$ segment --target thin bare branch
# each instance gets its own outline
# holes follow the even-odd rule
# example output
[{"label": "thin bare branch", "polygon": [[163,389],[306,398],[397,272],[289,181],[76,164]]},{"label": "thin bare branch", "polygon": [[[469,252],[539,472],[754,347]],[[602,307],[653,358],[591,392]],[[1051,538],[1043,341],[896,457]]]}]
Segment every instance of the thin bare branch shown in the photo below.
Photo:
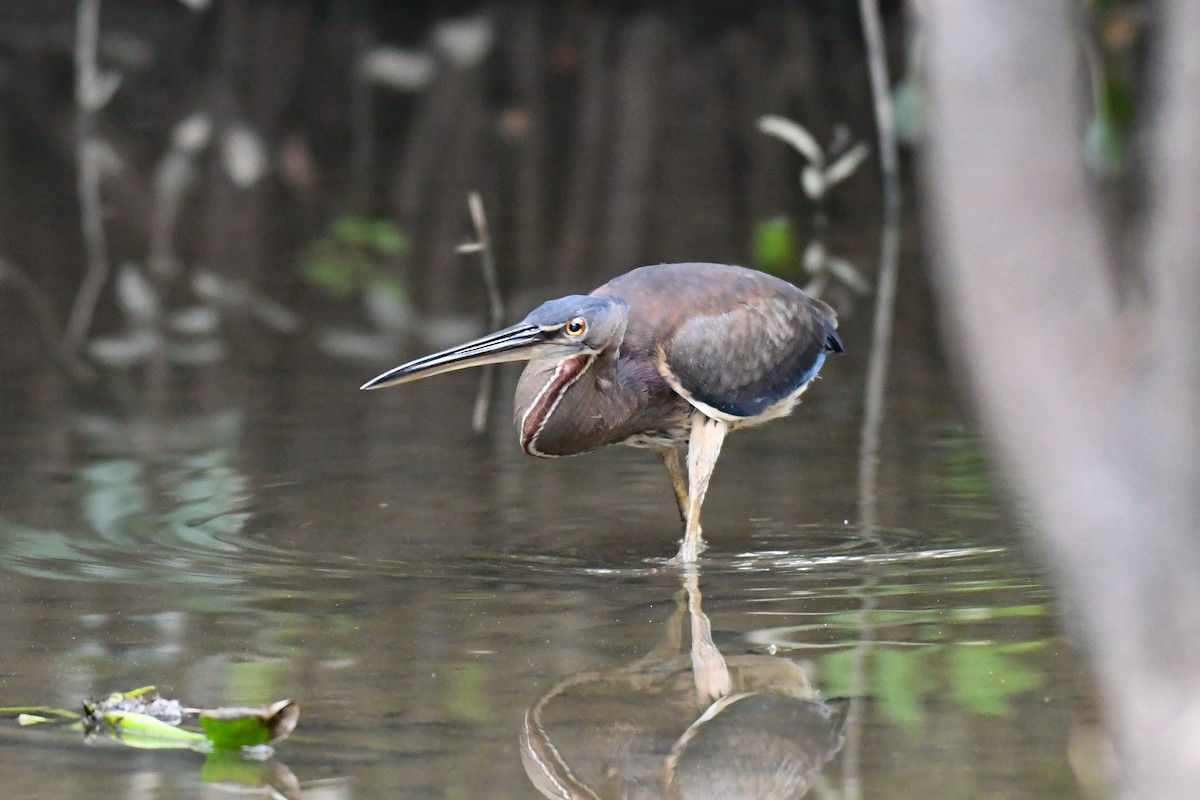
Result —
[{"label": "thin bare branch", "polygon": [[887,64],[886,42],[877,0],[859,0],[871,82],[876,121],[879,139],[880,163],[884,181],[884,204],[887,209],[899,209],[901,199],[898,151],[893,106]]},{"label": "thin bare branch", "polygon": [[499,287],[498,275],[493,254],[489,228],[484,209],[482,198],[478,191],[473,191],[468,196],[468,203],[480,250],[481,265],[484,283],[489,303],[489,327],[495,328],[502,324],[505,314],[505,307]]},{"label": "thin bare branch", "polygon": [[81,212],[87,264],[85,275],[75,299],[67,325],[65,348],[71,352],[78,353],[89,333],[96,306],[110,271],[100,189],[101,169],[96,128],[97,103],[88,96],[90,89],[98,84],[97,46],[99,34],[100,0],[80,0],[78,7],[75,49],[77,100],[77,158],[78,168],[77,191]]},{"label": "thin bare branch", "polygon": [[[501,327],[505,314],[505,307],[499,287],[498,276],[491,244],[490,233],[481,196],[477,190],[468,194],[468,204],[476,235],[476,241],[459,247],[457,253],[474,252],[479,253],[484,284],[489,303],[488,326],[491,330]],[[487,365],[482,368],[480,381],[472,418],[472,428],[477,433],[482,433],[486,428],[495,378],[496,365]]]},{"label": "thin bare branch", "polygon": [[[884,38],[876,0],[859,0],[870,70],[884,187],[884,218],[872,338],[866,377],[864,412],[859,451],[859,514],[862,537],[868,541],[879,542],[877,511],[880,435],[886,408],[886,393],[899,258],[901,201],[899,167]],[[854,696],[847,713],[845,755],[845,797],[849,800],[861,797],[860,762],[863,709],[861,698],[865,696],[866,664],[874,632],[871,616],[876,604],[875,591],[878,578],[873,569],[864,576],[860,599],[859,624],[860,640],[854,651],[851,677],[855,681]]]},{"label": "thin bare branch", "polygon": [[65,347],[60,337],[59,320],[51,300],[41,288],[22,270],[5,259],[0,258],[0,285],[10,284],[24,301],[31,312],[40,337],[54,359],[71,379],[79,383],[91,381],[96,377],[94,370],[78,357],[77,351]]}]

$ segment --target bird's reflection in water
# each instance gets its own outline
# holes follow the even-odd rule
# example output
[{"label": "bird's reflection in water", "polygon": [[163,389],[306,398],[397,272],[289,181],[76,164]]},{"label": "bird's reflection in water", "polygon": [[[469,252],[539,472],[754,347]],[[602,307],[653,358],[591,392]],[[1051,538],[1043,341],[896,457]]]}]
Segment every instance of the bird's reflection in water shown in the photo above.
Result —
[{"label": "bird's reflection in water", "polygon": [[[838,753],[842,745],[846,705],[819,701],[803,667],[785,658],[763,655],[722,655],[713,642],[710,623],[701,607],[698,569],[690,567],[683,571],[683,584],[662,643],[646,657],[626,667],[578,673],[558,682],[527,711],[521,737],[521,752],[526,773],[546,798],[711,799],[788,800],[804,796],[821,767]],[[682,653],[682,620],[686,613],[692,630],[690,654]]]}]

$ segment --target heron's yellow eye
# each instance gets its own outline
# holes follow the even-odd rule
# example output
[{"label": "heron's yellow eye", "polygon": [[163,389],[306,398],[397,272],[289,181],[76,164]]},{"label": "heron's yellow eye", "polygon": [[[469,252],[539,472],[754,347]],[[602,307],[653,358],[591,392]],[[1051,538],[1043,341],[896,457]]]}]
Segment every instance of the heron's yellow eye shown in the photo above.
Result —
[{"label": "heron's yellow eye", "polygon": [[566,333],[572,337],[579,337],[586,331],[587,325],[585,320],[581,317],[575,317],[566,324],[565,329]]}]

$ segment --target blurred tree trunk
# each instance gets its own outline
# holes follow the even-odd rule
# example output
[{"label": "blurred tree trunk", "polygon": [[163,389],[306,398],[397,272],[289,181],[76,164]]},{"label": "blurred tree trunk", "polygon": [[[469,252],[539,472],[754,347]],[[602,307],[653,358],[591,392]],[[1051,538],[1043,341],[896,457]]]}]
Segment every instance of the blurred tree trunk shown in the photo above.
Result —
[{"label": "blurred tree trunk", "polygon": [[620,51],[613,79],[616,86],[608,181],[605,225],[607,230],[600,260],[604,273],[617,274],[638,264],[645,245],[647,212],[654,175],[656,148],[662,144],[658,134],[663,116],[657,111],[665,103],[659,80],[647,80],[647,76],[661,76],[667,62],[668,44],[673,37],[673,30],[655,13],[646,13],[628,25],[621,36]]},{"label": "blurred tree trunk", "polygon": [[537,3],[525,2],[513,9],[506,37],[508,67],[519,107],[527,117],[526,128],[517,136],[513,198],[514,214],[513,225],[515,238],[514,267],[519,284],[530,284],[545,279],[546,197],[547,110],[546,106],[545,37],[543,30],[543,9]]},{"label": "blurred tree trunk", "polygon": [[1200,797],[1200,273],[1195,262],[1200,251],[1200,111],[1193,88],[1200,84],[1200,2],[1172,0],[1159,4],[1150,97],[1157,103],[1146,130],[1149,204],[1142,247],[1136,249],[1147,295],[1119,296],[1117,260],[1107,247],[1093,179],[1084,170],[1081,150],[1087,90],[1077,1],[1011,0],[999,4],[936,0],[929,5],[928,73],[931,141],[926,164],[943,301],[986,424],[1018,488],[1032,501],[1051,561],[1059,570],[1097,671],[1120,752],[1125,796],[1164,800]]},{"label": "blurred tree trunk", "polygon": [[614,100],[606,55],[609,44],[615,36],[611,17],[593,12],[587,15],[581,25],[580,61],[578,85],[570,163],[564,187],[564,209],[556,247],[550,266],[555,270],[563,285],[576,287],[584,283],[585,268],[588,255],[594,248],[596,222],[598,215],[598,194],[601,186],[605,164],[606,136]]}]

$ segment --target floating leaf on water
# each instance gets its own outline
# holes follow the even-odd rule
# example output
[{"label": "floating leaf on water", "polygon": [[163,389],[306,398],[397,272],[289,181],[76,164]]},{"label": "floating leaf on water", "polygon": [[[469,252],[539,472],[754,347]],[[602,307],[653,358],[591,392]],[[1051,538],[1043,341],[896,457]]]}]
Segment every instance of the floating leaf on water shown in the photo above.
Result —
[{"label": "floating leaf on water", "polygon": [[200,733],[184,729],[145,714],[125,711],[112,711],[103,715],[103,722],[112,728],[120,741],[128,746],[140,749],[194,749],[203,752],[207,750],[210,744],[206,736]]},{"label": "floating leaf on water", "polygon": [[295,775],[283,764],[252,757],[244,750],[238,752],[213,750],[206,758],[200,772],[200,779],[203,783],[225,789],[234,794],[246,794],[248,789],[264,796],[286,800],[299,800],[302,796],[301,786]]},{"label": "floating leaf on water", "polygon": [[208,738],[216,748],[228,750],[274,743],[286,738],[296,727],[299,717],[299,705],[292,700],[282,700],[263,708],[223,708],[201,711],[200,723]]},{"label": "floating leaf on water", "polygon": [[[101,700],[87,700],[79,711],[34,706],[0,708],[0,714],[14,714],[21,725],[55,722],[78,724],[88,736],[108,735],[129,746],[141,749],[185,748],[207,753],[214,749],[238,749],[264,759],[273,753],[268,745],[286,738],[296,727],[299,717],[299,705],[293,701],[283,700],[262,708],[222,708],[209,710],[185,709],[177,700],[162,698],[152,685],[126,692],[113,693]],[[197,714],[204,733],[179,727],[184,717]]]}]

